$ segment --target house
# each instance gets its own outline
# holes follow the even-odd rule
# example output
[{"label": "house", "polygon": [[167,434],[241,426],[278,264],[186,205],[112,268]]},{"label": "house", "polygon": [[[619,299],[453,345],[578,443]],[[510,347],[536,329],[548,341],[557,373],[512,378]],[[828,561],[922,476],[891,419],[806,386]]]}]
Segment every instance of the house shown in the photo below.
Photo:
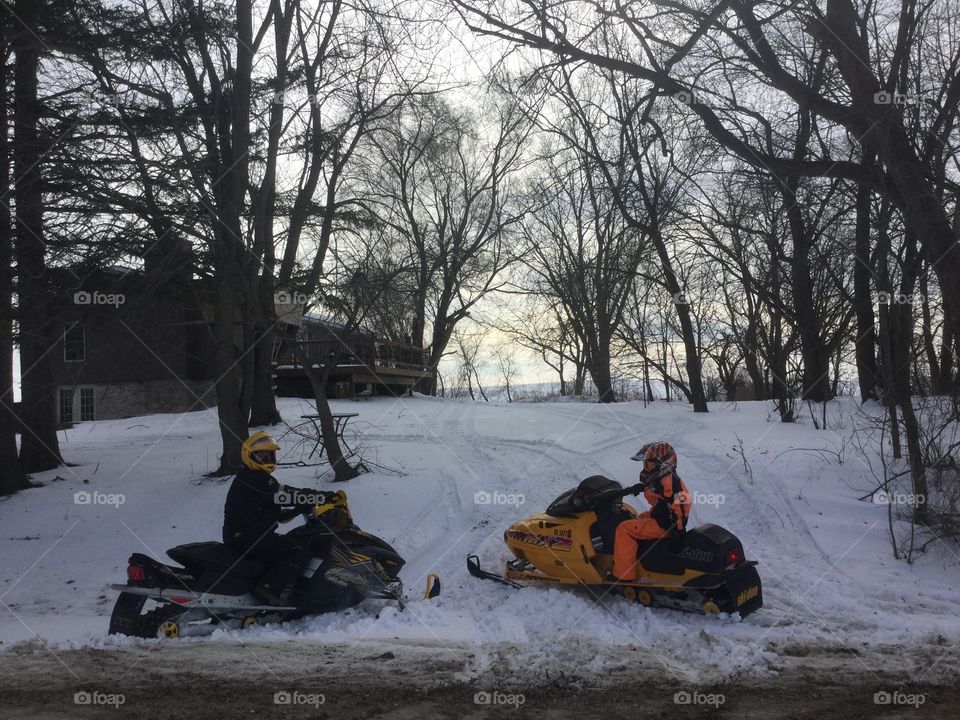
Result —
[{"label": "house", "polygon": [[[216,405],[212,289],[208,281],[176,274],[156,283],[148,263],[144,270],[118,267],[84,274],[80,282],[70,269],[60,268],[58,285],[71,288],[57,312],[60,337],[51,354],[59,424],[67,427],[75,422],[200,409]],[[331,371],[327,391],[330,396],[351,397],[365,389],[375,394],[401,393],[432,373],[424,366],[427,355],[422,349],[382,340],[364,331],[349,333],[332,321],[303,316],[302,305],[292,307],[288,299],[278,292],[277,312],[279,333],[274,347],[275,381],[279,395],[312,397],[311,386],[295,351],[294,338],[302,338],[309,358],[316,364],[334,359],[339,365]]]}]

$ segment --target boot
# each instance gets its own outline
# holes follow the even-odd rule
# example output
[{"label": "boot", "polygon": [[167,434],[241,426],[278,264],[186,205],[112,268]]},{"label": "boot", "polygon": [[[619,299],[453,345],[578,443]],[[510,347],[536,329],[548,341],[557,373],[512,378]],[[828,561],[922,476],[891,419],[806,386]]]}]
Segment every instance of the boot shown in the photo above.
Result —
[{"label": "boot", "polygon": [[292,590],[292,585],[285,588],[277,594],[268,584],[257,585],[253,590],[253,595],[261,602],[276,607],[287,606]]}]

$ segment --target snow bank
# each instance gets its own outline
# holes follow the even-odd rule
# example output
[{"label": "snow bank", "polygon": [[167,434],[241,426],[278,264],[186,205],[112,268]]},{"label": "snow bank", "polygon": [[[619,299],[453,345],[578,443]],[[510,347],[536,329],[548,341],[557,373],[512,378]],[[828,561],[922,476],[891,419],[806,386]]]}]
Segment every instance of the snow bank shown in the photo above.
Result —
[{"label": "snow bank", "polygon": [[[335,642],[399,641],[470,648],[473,658],[463,677],[581,677],[612,671],[624,663],[660,662],[681,679],[697,682],[775,673],[781,651],[810,644],[848,648],[937,644],[946,648],[960,640],[958,558],[946,550],[909,565],[891,559],[885,507],[856,499],[874,487],[870,470],[850,445],[852,405],[834,402],[830,430],[778,423],[766,403],[717,404],[704,416],[678,404],[488,404],[417,397],[364,403],[334,402],[334,410],[358,412],[349,438],[376,470],[347,485],[356,523],[393,543],[409,562],[403,573],[410,595],[419,595],[430,571],[443,577],[443,597],[410,604],[405,612],[374,603],[344,613],[186,642],[225,643],[305,638]],[[226,483],[202,478],[216,463],[219,446],[215,410],[82,424],[62,435],[63,454],[75,466],[37,475],[40,486],[0,502],[0,647],[16,652],[33,652],[40,638],[63,647],[108,647],[143,642],[105,636],[115,594],[107,586],[124,580],[128,555],[135,550],[163,559],[166,548],[186,542],[219,538]],[[516,591],[468,577],[464,557],[475,551],[485,566],[498,568],[507,557],[501,533],[513,520],[542,509],[557,495],[589,475],[602,473],[626,483],[634,481],[639,466],[628,459],[640,444],[653,439],[669,439],[680,453],[680,473],[702,502],[695,507],[692,522],[716,522],[737,533],[763,577],[765,608],[743,621],[647,609],[612,596],[597,604],[575,588],[532,588]],[[277,476],[293,485],[328,486],[323,468],[282,467]],[[293,424],[310,408],[302,400],[281,400],[281,413]],[[297,460],[304,449],[290,436],[280,439],[289,460]]]}]

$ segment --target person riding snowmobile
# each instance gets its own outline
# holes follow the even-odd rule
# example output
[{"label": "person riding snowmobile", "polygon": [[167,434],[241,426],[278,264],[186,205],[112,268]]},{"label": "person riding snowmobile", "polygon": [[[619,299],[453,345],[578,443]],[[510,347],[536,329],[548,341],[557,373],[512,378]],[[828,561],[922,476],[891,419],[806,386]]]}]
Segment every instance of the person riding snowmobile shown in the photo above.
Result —
[{"label": "person riding snowmobile", "polygon": [[305,504],[323,504],[325,495],[313,490],[297,488],[280,484],[271,474],[277,467],[276,454],[279,446],[267,432],[257,432],[246,439],[241,446],[241,459],[244,465],[234,479],[228,492],[224,509],[223,542],[241,553],[244,557],[269,563],[269,567],[261,577],[254,591],[258,599],[270,605],[281,606],[288,602],[294,585],[313,555],[314,545],[303,537],[295,538],[275,533],[278,524],[293,519],[302,511]]},{"label": "person riding snowmobile", "polygon": [[631,459],[644,462],[639,478],[646,486],[643,493],[652,510],[642,513],[635,519],[625,520],[617,526],[614,542],[613,574],[616,579],[627,581],[637,579],[637,558],[638,542],[642,540],[656,540],[684,530],[692,505],[692,498],[687,488],[676,472],[677,454],[669,443],[659,441],[644,445]]}]

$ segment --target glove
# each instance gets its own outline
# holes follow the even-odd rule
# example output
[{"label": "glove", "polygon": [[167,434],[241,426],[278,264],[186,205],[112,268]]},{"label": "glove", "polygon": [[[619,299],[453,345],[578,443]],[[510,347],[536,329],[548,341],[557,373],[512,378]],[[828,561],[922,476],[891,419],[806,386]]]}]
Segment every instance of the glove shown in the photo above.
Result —
[{"label": "glove", "polygon": [[652,508],[650,512],[651,516],[662,529],[668,530],[674,528],[677,522],[677,518],[671,503],[664,499],[660,499]]}]

